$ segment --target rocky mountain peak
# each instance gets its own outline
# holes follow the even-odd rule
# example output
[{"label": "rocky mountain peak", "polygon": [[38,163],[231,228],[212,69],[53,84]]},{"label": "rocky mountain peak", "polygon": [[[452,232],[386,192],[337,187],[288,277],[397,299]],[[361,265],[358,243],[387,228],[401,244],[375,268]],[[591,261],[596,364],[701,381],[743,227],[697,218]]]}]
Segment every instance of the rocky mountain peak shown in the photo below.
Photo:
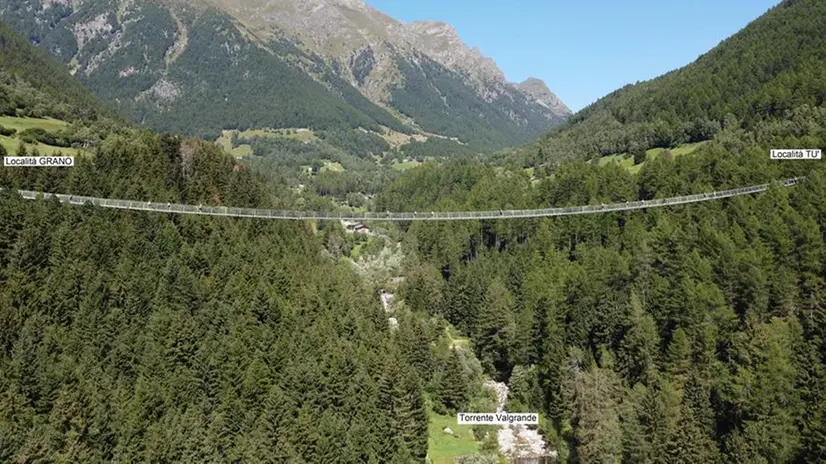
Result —
[{"label": "rocky mountain peak", "polygon": [[520,83],[514,85],[526,94],[533,98],[541,105],[552,110],[557,114],[569,116],[573,113],[549,88],[545,82],[538,78],[530,77]]}]

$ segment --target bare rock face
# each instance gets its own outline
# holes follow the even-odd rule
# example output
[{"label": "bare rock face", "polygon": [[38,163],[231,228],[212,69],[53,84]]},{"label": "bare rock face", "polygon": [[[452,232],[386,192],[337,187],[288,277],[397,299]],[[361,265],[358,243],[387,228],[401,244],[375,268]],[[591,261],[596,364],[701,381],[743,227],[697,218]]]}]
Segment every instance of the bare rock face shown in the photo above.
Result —
[{"label": "bare rock face", "polygon": [[469,48],[460,38],[457,31],[448,23],[424,21],[401,25],[403,37],[412,47],[425,53],[448,68],[473,73],[491,80],[504,82],[505,76],[493,59],[483,56],[477,48]]},{"label": "bare rock face", "polygon": [[101,35],[111,33],[114,27],[107,21],[107,14],[101,14],[84,22],[75,24],[74,31],[73,31],[79,47],[82,48],[84,44]]}]

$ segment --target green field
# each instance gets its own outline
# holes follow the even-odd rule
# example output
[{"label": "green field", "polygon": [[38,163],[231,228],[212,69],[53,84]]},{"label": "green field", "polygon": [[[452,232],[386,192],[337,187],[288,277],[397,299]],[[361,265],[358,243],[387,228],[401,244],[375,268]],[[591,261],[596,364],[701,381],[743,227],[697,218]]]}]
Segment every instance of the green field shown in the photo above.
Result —
[{"label": "green field", "polygon": [[222,135],[216,141],[226,152],[231,154],[236,157],[252,156],[253,152],[252,147],[247,144],[243,144],[236,147],[232,146],[232,137],[233,133],[237,133],[239,138],[243,139],[262,138],[286,138],[306,142],[318,140],[318,138],[312,130],[306,129],[251,129],[243,131],[223,131]]},{"label": "green field", "polygon": [[258,138],[278,137],[280,135],[265,129],[251,129],[239,132],[239,138],[247,139],[259,137]]},{"label": "green field", "polygon": [[4,126],[8,128],[15,129],[20,132],[32,128],[41,128],[49,132],[57,132],[68,126],[68,123],[60,120],[49,118],[38,118],[18,117],[0,116],[0,125]]},{"label": "green field", "polygon": [[246,144],[235,147],[232,146],[232,131],[224,131],[223,135],[217,139],[216,143],[220,145],[226,152],[236,157],[252,156],[253,152],[252,147]]},{"label": "green field", "polygon": [[402,172],[419,166],[423,163],[413,160],[412,161],[400,162],[402,163],[397,162],[392,165],[392,169],[398,171]]},{"label": "green field", "polygon": [[260,138],[286,138],[304,142],[308,142],[318,140],[318,138],[312,130],[308,129],[303,129],[294,128],[290,129],[251,129],[239,132],[239,137],[243,139]]},{"label": "green field", "polygon": [[[48,118],[43,119],[37,118],[1,116],[0,119],[0,125],[20,132],[32,128],[42,128],[48,132],[55,133],[60,131],[69,125],[65,121]],[[39,143],[34,144],[27,144],[27,150],[31,150],[36,147],[40,154],[50,156],[58,153],[70,156],[77,156],[82,153],[79,149],[72,148],[56,147]],[[15,137],[0,136],[0,143],[9,154],[16,154],[21,141]]]},{"label": "green field", "polygon": [[[695,151],[700,147],[708,143],[707,141],[700,142],[681,145],[675,148],[670,149],[671,153],[675,157],[693,153]],[[646,160],[654,159],[666,150],[663,148],[654,148],[646,152]]]},{"label": "green field", "polygon": [[627,170],[632,173],[637,173],[641,168],[644,163],[638,165],[634,165],[633,156],[624,153],[620,154],[603,157],[599,159],[598,163],[601,167],[612,163],[619,164],[623,168]]},{"label": "green field", "polygon": [[306,129],[298,130],[296,129],[294,133],[290,134],[284,132],[282,136],[296,140],[304,142],[309,142],[319,140],[319,139],[312,130],[304,130]]},{"label": "green field", "polygon": [[[51,156],[58,153],[69,156],[77,156],[83,153],[79,150],[74,148],[54,147],[40,143],[35,144],[26,144],[30,155],[32,150],[35,146],[40,154],[41,155]],[[0,136],[0,143],[6,150],[10,154],[16,154],[20,143],[19,139],[4,136]]]},{"label": "green field", "polygon": [[[440,415],[431,411],[429,424],[428,451],[429,462],[436,464],[454,464],[456,457],[473,454],[479,452],[479,449],[472,432],[471,426],[465,425],[457,425],[456,416],[450,416]],[[454,435],[445,434],[443,431],[445,427],[449,427],[453,430]]]},{"label": "green field", "polygon": [[[598,164],[602,166],[612,163],[617,163],[622,167],[635,174],[639,172],[644,164],[644,162],[638,165],[634,165],[633,156],[627,153],[615,154],[617,155],[606,156],[599,159]],[[709,142],[701,142],[686,144],[670,149],[673,156],[676,157],[692,153],[700,147]],[[655,148],[646,151],[646,161],[654,159],[666,150],[665,148]]]},{"label": "green field", "polygon": [[253,154],[253,150],[251,146],[246,144],[243,144],[239,146],[234,148],[229,152],[236,157],[241,157],[250,156]]}]

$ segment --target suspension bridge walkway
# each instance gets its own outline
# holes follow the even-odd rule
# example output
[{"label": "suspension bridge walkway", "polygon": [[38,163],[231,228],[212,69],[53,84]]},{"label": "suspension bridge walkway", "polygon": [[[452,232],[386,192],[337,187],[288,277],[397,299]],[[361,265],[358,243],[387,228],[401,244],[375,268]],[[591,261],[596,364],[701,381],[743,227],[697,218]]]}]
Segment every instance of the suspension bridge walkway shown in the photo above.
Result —
[{"label": "suspension bridge walkway", "polygon": [[[50,199],[55,198],[62,203],[73,205],[91,205],[106,208],[176,214],[183,214],[278,220],[338,220],[361,221],[444,221],[500,219],[535,218],[592,214],[636,210],[701,202],[765,192],[773,184],[762,184],[737,189],[643,201],[636,201],[608,204],[539,209],[448,212],[332,212],[288,211],[217,206],[177,204],[112,199],[22,190],[16,190],[24,199],[33,200],[40,198]],[[800,177],[783,180],[776,185],[787,187],[802,183],[805,178]]]}]

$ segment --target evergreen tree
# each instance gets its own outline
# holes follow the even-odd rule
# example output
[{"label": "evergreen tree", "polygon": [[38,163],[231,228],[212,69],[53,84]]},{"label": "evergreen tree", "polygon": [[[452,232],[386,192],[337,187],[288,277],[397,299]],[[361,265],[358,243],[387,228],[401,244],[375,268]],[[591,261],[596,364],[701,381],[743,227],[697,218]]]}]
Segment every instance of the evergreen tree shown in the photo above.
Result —
[{"label": "evergreen tree", "polygon": [[680,418],[672,432],[668,442],[667,449],[668,462],[680,463],[717,462],[719,457],[714,443],[697,422],[693,410],[684,406],[680,411]]},{"label": "evergreen tree", "polygon": [[569,361],[566,374],[571,420],[575,428],[576,456],[581,462],[621,462],[623,449],[618,407],[615,398],[618,386],[618,382],[614,374],[608,369],[595,366],[585,367],[578,359],[579,355],[574,355]]},{"label": "evergreen tree", "polygon": [[655,357],[659,351],[658,342],[658,336],[653,318],[649,315],[644,313],[640,302],[635,293],[631,295],[630,312],[628,320],[628,329],[621,342],[618,357],[620,368],[629,384],[633,385],[637,382],[645,381],[649,371],[656,368]]},{"label": "evergreen tree", "polygon": [[465,374],[465,370],[457,348],[451,348],[443,365],[442,371],[443,373],[439,390],[439,398],[443,405],[450,410],[456,412],[460,411],[465,407],[469,397],[468,384],[468,380]]},{"label": "evergreen tree", "polygon": [[407,317],[401,321],[399,329],[397,333],[399,344],[407,362],[413,367],[419,379],[429,380],[433,372],[433,366],[434,362],[430,340],[428,333],[423,321],[416,317]]},{"label": "evergreen tree", "polygon": [[514,298],[501,280],[495,278],[488,288],[482,312],[479,317],[478,326],[474,336],[476,350],[484,368],[492,374],[506,378],[510,374],[509,350],[515,330],[513,315],[515,304]]},{"label": "evergreen tree", "polygon": [[535,322],[535,345],[540,348],[536,365],[538,382],[542,392],[543,408],[553,420],[560,423],[564,409],[564,403],[562,395],[562,375],[565,358],[564,332],[562,328],[562,324],[557,315],[550,307],[546,299],[541,299],[537,304]]}]

